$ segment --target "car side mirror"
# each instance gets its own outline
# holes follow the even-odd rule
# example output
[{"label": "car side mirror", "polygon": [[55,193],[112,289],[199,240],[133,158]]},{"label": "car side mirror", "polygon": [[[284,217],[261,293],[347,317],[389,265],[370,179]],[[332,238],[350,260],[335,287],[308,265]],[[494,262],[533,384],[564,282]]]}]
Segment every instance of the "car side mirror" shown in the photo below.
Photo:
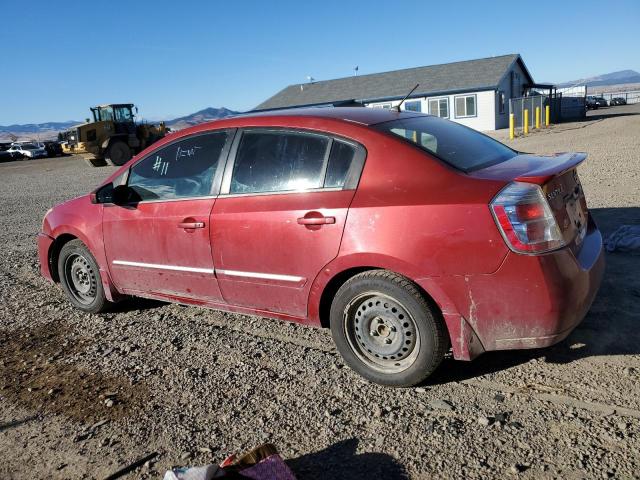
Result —
[{"label": "car side mirror", "polygon": [[111,182],[101,187],[94,192],[90,194],[91,202],[95,204],[113,204],[121,206],[136,202],[138,197],[134,190],[126,185],[120,185],[114,186]]},{"label": "car side mirror", "polygon": [[112,199],[112,203],[119,206],[126,205],[135,201],[135,193],[129,186],[125,185],[119,185],[113,188]]},{"label": "car side mirror", "polygon": [[113,203],[113,193],[114,187],[112,183],[104,185],[95,191],[90,194],[91,203],[98,204]]}]

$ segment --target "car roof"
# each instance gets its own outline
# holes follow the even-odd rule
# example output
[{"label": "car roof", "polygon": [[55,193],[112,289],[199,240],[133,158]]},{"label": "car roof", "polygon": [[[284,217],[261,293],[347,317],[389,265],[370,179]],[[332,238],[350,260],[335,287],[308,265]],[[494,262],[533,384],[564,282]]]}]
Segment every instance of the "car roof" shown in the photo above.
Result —
[{"label": "car roof", "polygon": [[399,112],[395,109],[360,107],[336,107],[312,108],[296,108],[254,112],[249,112],[236,116],[242,118],[258,117],[262,118],[269,117],[309,117],[327,119],[332,119],[358,123],[364,125],[370,125],[405,118],[409,118],[422,115],[416,112],[409,112],[403,111]]},{"label": "car roof", "polygon": [[[226,117],[169,132],[162,140],[147,147],[138,155],[146,155],[148,151],[163,147],[172,142],[194,134],[198,134],[219,129],[232,128],[245,128],[258,127],[267,128],[288,124],[287,127],[297,128],[299,127],[306,128],[300,124],[315,124],[312,128],[321,130],[329,125],[318,125],[314,120],[326,120],[330,122],[343,122],[351,125],[355,124],[365,127],[396,120],[432,116],[423,113],[392,110],[391,109],[360,107],[328,107],[326,108],[303,108],[283,109],[270,111],[250,112]],[[109,180],[116,178],[114,174]]]}]

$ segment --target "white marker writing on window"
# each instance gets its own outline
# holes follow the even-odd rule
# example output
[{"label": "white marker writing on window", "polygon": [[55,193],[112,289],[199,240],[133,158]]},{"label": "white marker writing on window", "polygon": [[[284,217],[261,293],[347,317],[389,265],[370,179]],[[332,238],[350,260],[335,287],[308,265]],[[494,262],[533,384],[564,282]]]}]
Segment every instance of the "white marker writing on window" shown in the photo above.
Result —
[{"label": "white marker writing on window", "polygon": [[176,154],[176,160],[177,160],[181,157],[188,157],[195,156],[196,152],[196,150],[200,149],[203,147],[196,146],[189,148],[181,148],[179,145]]},{"label": "white marker writing on window", "polygon": [[169,162],[163,162],[161,157],[160,156],[156,156],[155,162],[153,166],[153,170],[159,172],[161,176],[162,176],[166,175],[168,170]]}]

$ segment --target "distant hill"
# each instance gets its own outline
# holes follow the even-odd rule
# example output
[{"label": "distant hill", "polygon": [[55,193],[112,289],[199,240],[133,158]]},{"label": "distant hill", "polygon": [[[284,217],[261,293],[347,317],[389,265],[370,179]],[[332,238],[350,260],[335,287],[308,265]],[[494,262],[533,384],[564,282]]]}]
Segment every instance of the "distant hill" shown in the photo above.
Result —
[{"label": "distant hill", "polygon": [[[52,139],[57,137],[58,132],[67,130],[73,126],[83,122],[78,121],[68,121],[64,122],[51,122],[36,124],[16,124],[4,126],[0,126],[0,140],[7,141],[12,134],[22,140],[28,139],[35,137],[41,140]],[[165,120],[165,124],[173,130],[178,130],[201,123],[231,116],[240,113],[223,107],[219,108],[209,107],[189,115],[169,120]]]},{"label": "distant hill", "polygon": [[209,107],[189,115],[165,121],[165,124],[173,130],[178,130],[202,123],[210,121],[235,115],[240,112],[233,111],[224,107],[219,108]]},{"label": "distant hill", "polygon": [[12,133],[17,134],[24,134],[31,133],[46,134],[65,130],[81,122],[77,121],[67,121],[63,122],[51,122],[36,124],[16,124],[4,126],[0,126],[0,134],[8,134]]},{"label": "distant hill", "polygon": [[575,80],[558,84],[556,85],[559,87],[566,87],[574,85],[586,85],[589,87],[614,85],[634,83],[640,83],[640,73],[633,70],[624,70],[610,73],[582,79]]}]

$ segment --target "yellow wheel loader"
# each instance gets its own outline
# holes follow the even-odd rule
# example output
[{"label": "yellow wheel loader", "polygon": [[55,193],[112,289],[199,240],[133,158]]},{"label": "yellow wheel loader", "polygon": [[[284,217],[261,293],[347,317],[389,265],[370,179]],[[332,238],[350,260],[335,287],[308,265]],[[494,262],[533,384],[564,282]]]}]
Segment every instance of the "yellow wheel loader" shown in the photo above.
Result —
[{"label": "yellow wheel loader", "polygon": [[133,110],[137,108],[132,104],[107,104],[91,108],[94,120],[73,127],[63,134],[62,146],[64,153],[81,155],[89,164],[96,167],[106,165],[119,166],[124,164],[135,154],[165,136],[167,130],[163,123],[156,125],[135,122]]}]

